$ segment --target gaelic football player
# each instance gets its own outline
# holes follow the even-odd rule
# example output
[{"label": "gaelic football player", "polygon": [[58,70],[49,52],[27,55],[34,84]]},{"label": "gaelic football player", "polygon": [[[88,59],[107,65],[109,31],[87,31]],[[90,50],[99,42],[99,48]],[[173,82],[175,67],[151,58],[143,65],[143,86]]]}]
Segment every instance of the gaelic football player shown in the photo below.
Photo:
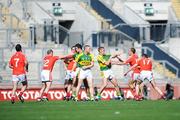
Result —
[{"label": "gaelic football player", "polygon": [[117,96],[117,100],[118,99],[122,100],[123,99],[121,95],[120,94],[120,90],[116,79],[111,69],[111,58],[113,58],[113,57],[118,55],[113,55],[107,54],[105,52],[105,48],[103,47],[99,47],[98,49],[99,55],[97,56],[97,60],[99,64],[100,70],[102,74],[103,78],[103,84],[101,86],[97,96],[97,99],[100,99],[100,96],[101,94],[108,84],[108,81],[110,81],[113,85],[115,88]]},{"label": "gaelic football player", "polygon": [[[65,58],[64,60],[66,72],[65,81],[65,89],[67,89],[66,92],[67,93],[66,100],[70,100],[71,96],[70,95],[70,91],[71,93],[73,81],[77,80],[76,79],[76,75],[75,72],[76,68],[74,67],[75,61],[74,57],[71,58]],[[74,46],[72,47],[71,48],[71,53],[69,54],[75,54],[76,53],[75,46]]]},{"label": "gaelic football player", "polygon": [[[140,94],[136,92],[140,90],[136,90],[140,88],[139,87],[135,85],[138,84],[137,82],[140,72],[140,70],[138,66],[136,67],[132,70],[132,71],[128,73],[128,75],[130,78],[129,83],[129,87],[134,90],[136,91],[135,100],[136,98],[136,97]],[[130,48],[128,53],[129,55],[128,59],[121,63],[119,64],[122,65],[130,65],[131,68],[134,64],[136,64],[138,60],[138,55],[136,53],[136,49],[134,48]]]},{"label": "gaelic football player", "polygon": [[41,74],[42,87],[40,91],[40,94],[37,100],[38,101],[48,101],[47,95],[48,97],[48,92],[52,83],[52,72],[55,62],[61,58],[58,56],[53,56],[53,51],[54,50],[50,49],[47,51],[47,55],[43,58],[43,65],[42,69]]},{"label": "gaelic football player", "polygon": [[[126,76],[128,73],[129,72],[135,68],[139,66],[140,70],[139,80],[143,83],[141,83],[142,85],[145,80],[148,80],[151,85],[153,89],[156,89],[154,90],[158,92],[161,97],[161,98],[165,98],[164,95],[161,90],[157,87],[153,76],[152,69],[152,61],[148,56],[147,54],[143,54],[141,59],[128,70],[124,75]],[[138,99],[137,97],[136,99],[138,100]],[[139,98],[139,100],[140,99],[142,98]]]},{"label": "gaelic football player", "polygon": [[77,67],[77,64],[80,69],[79,75],[78,77],[79,81],[78,79],[78,85],[76,89],[76,100],[78,100],[78,97],[77,96],[79,92],[81,85],[82,84],[84,79],[86,79],[89,87],[90,96],[90,100],[94,100],[93,91],[93,83],[91,69],[94,65],[94,58],[93,54],[89,53],[91,52],[91,47],[89,45],[85,45],[84,47],[84,51],[77,56],[75,60],[76,62],[75,66],[76,65]]},{"label": "gaelic football player", "polygon": [[28,72],[28,62],[25,56],[22,52],[22,48],[20,44],[18,44],[15,46],[16,52],[11,58],[9,62],[9,66],[12,70],[12,76],[13,88],[12,90],[11,101],[13,105],[15,102],[15,96],[16,92],[15,94],[18,84],[18,82],[21,82],[22,83],[22,87],[20,92],[18,96],[18,97],[23,104],[24,100],[23,95],[24,92],[27,88],[28,82],[27,84],[26,72]]}]

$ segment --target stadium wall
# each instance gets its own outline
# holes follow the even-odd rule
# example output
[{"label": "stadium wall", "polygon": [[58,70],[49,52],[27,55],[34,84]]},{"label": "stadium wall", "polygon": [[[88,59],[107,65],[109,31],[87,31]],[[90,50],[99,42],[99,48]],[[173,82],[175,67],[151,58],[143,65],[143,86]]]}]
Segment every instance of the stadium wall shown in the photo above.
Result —
[{"label": "stadium wall", "polygon": [[[61,88],[54,88],[49,91],[48,96],[49,100],[63,100],[66,95],[66,92]],[[35,101],[39,95],[40,88],[32,88],[32,89],[28,89],[24,94],[23,96],[25,100],[30,101]],[[112,89],[110,86],[110,88],[106,88],[101,95],[102,96],[102,100],[110,100],[116,97],[116,92],[113,87]],[[0,89],[0,101],[9,101],[11,98],[11,89]],[[124,87],[120,90],[122,90],[125,98],[128,99],[133,99],[135,94],[134,93],[132,90],[127,87]],[[160,98],[160,94],[159,96],[156,91],[151,88],[153,87],[148,87],[148,93],[150,95],[146,98],[152,100],[156,100]],[[174,98],[172,99],[179,99],[180,97],[180,83],[177,83],[173,85],[174,87]],[[79,93],[78,98],[83,100],[84,99],[87,97],[86,93],[84,89],[81,89]],[[163,87],[161,83],[161,87],[159,84],[158,86],[162,91],[166,91],[165,90],[164,84]],[[16,93],[18,95],[19,93],[19,89]]]}]

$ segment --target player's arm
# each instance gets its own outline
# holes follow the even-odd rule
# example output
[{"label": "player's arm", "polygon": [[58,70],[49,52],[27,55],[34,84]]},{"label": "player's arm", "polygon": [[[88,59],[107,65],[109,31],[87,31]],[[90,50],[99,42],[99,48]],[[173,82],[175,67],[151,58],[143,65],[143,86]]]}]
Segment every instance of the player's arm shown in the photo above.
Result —
[{"label": "player's arm", "polygon": [[67,67],[65,62],[63,62],[64,67],[67,72]]},{"label": "player's arm", "polygon": [[131,71],[138,66],[138,64],[134,64],[133,66],[128,69],[128,71],[123,75],[125,76]]},{"label": "player's arm", "polygon": [[67,55],[60,55],[59,58],[62,59],[68,59],[73,57],[74,55],[74,53],[71,53]]},{"label": "player's arm", "polygon": [[25,68],[26,72],[28,72],[29,64],[27,60],[25,60]]},{"label": "player's arm", "polygon": [[125,61],[120,58],[120,56],[116,56],[116,57],[122,64],[126,64]]},{"label": "player's arm", "polygon": [[82,69],[89,69],[93,67],[94,65],[94,57],[91,53],[91,61],[90,65],[86,66],[85,67],[84,65]]},{"label": "player's arm", "polygon": [[87,66],[83,66],[82,70],[83,69],[86,70],[84,69],[89,69],[93,67],[94,65],[94,61],[91,61],[91,64]]},{"label": "player's arm", "polygon": [[102,64],[109,65],[111,61],[110,60],[106,61],[102,58],[99,56],[97,57],[97,61],[101,62]]},{"label": "player's arm", "polygon": [[9,68],[13,69],[13,66],[10,62],[9,64]]},{"label": "player's arm", "polygon": [[130,57],[126,60],[125,61],[123,60],[118,56],[117,55],[118,60],[122,63],[118,63],[118,65],[128,65],[132,60],[132,58]]},{"label": "player's arm", "polygon": [[116,52],[112,54],[111,53],[111,58],[114,58],[118,56],[122,55],[122,52],[118,51],[119,52]]},{"label": "player's arm", "polygon": [[13,69],[12,58],[11,58],[9,62],[9,68]]},{"label": "player's arm", "polygon": [[74,72],[77,67],[77,63],[76,60],[72,68],[72,72],[73,70]]}]

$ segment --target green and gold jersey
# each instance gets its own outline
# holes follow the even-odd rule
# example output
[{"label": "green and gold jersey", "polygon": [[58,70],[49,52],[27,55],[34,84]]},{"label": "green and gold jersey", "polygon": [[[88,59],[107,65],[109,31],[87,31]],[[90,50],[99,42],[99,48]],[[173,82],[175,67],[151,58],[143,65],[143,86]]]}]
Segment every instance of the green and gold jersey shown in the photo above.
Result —
[{"label": "green and gold jersey", "polygon": [[79,54],[80,53],[75,53],[73,56],[74,59],[76,59]]},{"label": "green and gold jersey", "polygon": [[93,60],[94,62],[94,58],[93,54],[87,54],[87,55],[83,53],[80,53],[76,58],[75,60],[78,64],[80,68],[84,66],[89,66],[90,65]]},{"label": "green and gold jersey", "polygon": [[[73,56],[74,59],[76,60],[79,54],[80,53],[75,53]],[[80,67],[79,66],[78,62],[76,67]]]},{"label": "green and gold jersey", "polygon": [[110,59],[111,55],[99,55],[97,56],[97,60],[99,64],[99,66],[101,71],[107,70],[111,68],[111,65],[106,65],[105,62],[106,62]]}]

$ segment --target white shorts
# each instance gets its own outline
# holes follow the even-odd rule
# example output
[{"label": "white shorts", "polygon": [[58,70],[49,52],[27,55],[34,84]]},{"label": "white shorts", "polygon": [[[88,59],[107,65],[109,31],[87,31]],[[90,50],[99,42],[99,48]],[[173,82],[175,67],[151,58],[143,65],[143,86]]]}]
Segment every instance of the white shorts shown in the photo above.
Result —
[{"label": "white shorts", "polygon": [[75,76],[78,76],[79,72],[80,72],[80,68],[78,66],[75,71]]},{"label": "white shorts", "polygon": [[110,79],[114,78],[114,75],[111,69],[106,70],[102,71],[102,73],[103,77],[110,80]]},{"label": "white shorts", "polygon": [[139,78],[140,73],[135,73],[132,71],[131,70],[128,74],[128,78],[132,80],[138,80]]},{"label": "white shorts", "polygon": [[152,71],[141,71],[139,77],[139,79],[143,81],[148,80],[149,82],[153,80],[153,75]]},{"label": "white shorts", "polygon": [[65,80],[69,80],[74,78],[75,76],[76,78],[76,73],[73,71],[67,70],[65,78]]},{"label": "white shorts", "polygon": [[85,69],[87,70],[80,69],[79,79],[83,79],[87,78],[88,79],[92,79],[92,76],[91,69]]},{"label": "white shorts", "polygon": [[21,82],[21,83],[25,81],[27,81],[26,76],[25,74],[22,74],[18,75],[12,75],[12,81],[14,81]]},{"label": "white shorts", "polygon": [[50,71],[48,70],[42,70],[41,75],[41,81],[43,82],[47,82],[52,81],[52,75]]}]

